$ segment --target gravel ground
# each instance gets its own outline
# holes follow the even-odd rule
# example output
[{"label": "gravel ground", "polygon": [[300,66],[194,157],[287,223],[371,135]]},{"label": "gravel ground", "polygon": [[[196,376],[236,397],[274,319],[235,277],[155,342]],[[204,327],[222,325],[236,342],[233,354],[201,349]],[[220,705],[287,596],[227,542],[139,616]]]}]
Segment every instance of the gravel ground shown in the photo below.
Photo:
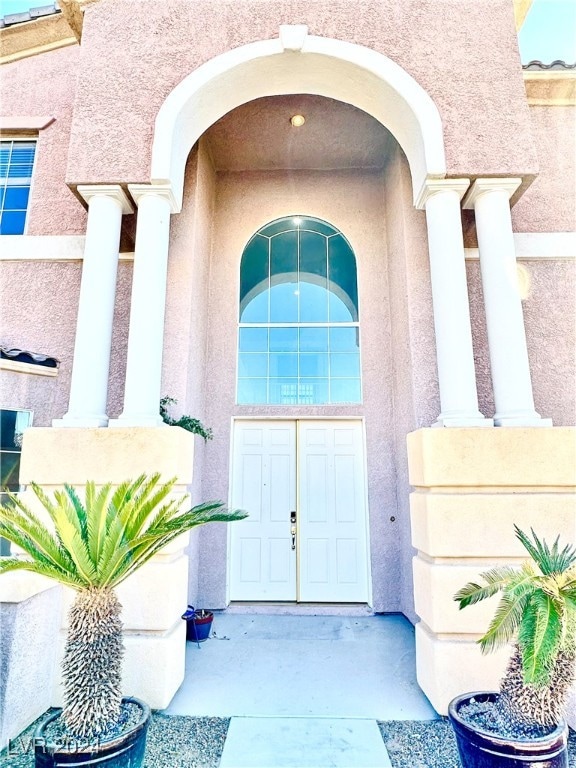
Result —
[{"label": "gravel ground", "polygon": [[[166,715],[156,712],[149,727],[144,768],[218,768],[230,719],[218,718],[197,718]],[[461,768],[451,727],[446,718],[433,721],[388,721],[378,723],[389,754],[393,768]],[[26,749],[36,724],[32,724],[13,744],[11,754],[5,752],[0,755],[0,768],[34,768],[33,752]],[[576,768],[576,733],[571,731],[569,741],[569,768]]]},{"label": "gravel ground", "polygon": [[[198,718],[170,716],[155,711],[149,727],[144,768],[218,768],[230,719],[220,718]],[[36,726],[46,716],[44,715],[34,723],[19,737],[12,742],[11,749],[0,754],[0,768],[34,768],[34,754],[29,745]]]},{"label": "gravel ground", "polygon": [[[380,730],[388,751],[393,768],[452,768],[461,768],[458,756],[456,744],[451,725],[446,718],[433,721],[388,721],[379,723]],[[575,731],[570,731],[569,742],[569,768],[576,768],[576,735]]]}]

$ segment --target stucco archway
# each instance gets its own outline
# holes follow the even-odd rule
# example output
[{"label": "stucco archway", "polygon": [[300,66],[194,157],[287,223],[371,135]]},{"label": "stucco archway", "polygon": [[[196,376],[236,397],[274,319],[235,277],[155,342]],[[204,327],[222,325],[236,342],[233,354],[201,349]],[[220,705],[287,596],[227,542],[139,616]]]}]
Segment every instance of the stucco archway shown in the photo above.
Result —
[{"label": "stucco archway", "polygon": [[210,60],[186,77],[166,98],[156,117],[151,166],[151,183],[170,185],[173,195],[175,212],[181,209],[185,164],[191,148],[205,130],[230,110],[259,97],[300,93],[315,94],[343,101],[363,110],[383,124],[396,138],[407,157],[410,167],[415,201],[427,179],[445,177],[446,170],[442,126],[439,112],[429,95],[406,71],[382,54],[362,46],[338,40],[308,35],[306,26],[281,26],[279,38],[245,45]]}]

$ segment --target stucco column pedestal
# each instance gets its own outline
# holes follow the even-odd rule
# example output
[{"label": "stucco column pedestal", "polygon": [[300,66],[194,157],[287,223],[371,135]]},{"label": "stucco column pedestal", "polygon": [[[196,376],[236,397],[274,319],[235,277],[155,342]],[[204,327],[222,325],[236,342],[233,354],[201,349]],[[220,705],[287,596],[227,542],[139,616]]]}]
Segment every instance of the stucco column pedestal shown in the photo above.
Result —
[{"label": "stucco column pedestal", "polygon": [[551,419],[542,419],[535,409],[532,388],[522,307],[518,286],[515,251],[509,201],[510,197],[521,183],[521,179],[476,179],[466,197],[462,207],[475,210],[475,214],[493,386],[496,412],[493,419],[497,426],[552,426]]},{"label": "stucco column pedestal", "polygon": [[[165,426],[153,428],[82,429],[33,428],[26,430],[23,440],[20,475],[23,485],[34,481],[50,492],[66,483],[82,488],[89,479],[99,484],[109,482],[115,485],[144,473],[160,472],[163,479],[178,478],[173,493],[176,497],[187,496],[187,487],[192,481],[194,450],[194,435],[178,427]],[[185,624],[180,617],[187,605],[188,583],[188,558],[184,553],[189,536],[185,534],[165,548],[141,569],[118,587],[118,595],[123,607],[122,615],[126,653],[124,662],[123,693],[143,698],[152,708],[165,709],[184,679],[185,667]],[[68,607],[72,598],[70,590],[64,589],[64,611],[62,616],[59,653],[63,653]],[[55,674],[52,705],[61,705],[59,674]],[[24,495],[32,505],[36,499],[29,489]]]},{"label": "stucco column pedestal", "polygon": [[122,214],[134,212],[127,196],[119,185],[101,186],[78,186],[78,191],[88,203],[88,217],[82,273],[68,413],[62,418],[53,422],[55,426],[78,427],[99,427],[108,425],[106,408],[119,250],[121,222]]},{"label": "stucco column pedestal", "polygon": [[159,414],[159,403],[161,396],[162,363],[170,218],[175,202],[168,187],[152,185],[129,185],[129,189],[138,205],[138,212],[130,318],[124,403],[123,411],[119,418],[110,422],[110,426],[156,426],[163,423]]},{"label": "stucco column pedestal", "polygon": [[[52,703],[52,692],[56,661],[55,638],[58,632],[61,602],[61,589],[45,577],[27,572],[12,572],[1,575],[0,584],[0,751],[10,745],[10,740],[15,739],[28,725],[45,712]],[[21,751],[21,744],[13,744],[15,751]]]},{"label": "stucco column pedestal", "polygon": [[478,402],[474,361],[460,209],[460,200],[469,185],[469,179],[444,179],[426,181],[415,207],[425,208],[428,233],[429,253],[441,412],[434,426],[492,426],[492,420],[484,418],[478,407]]},{"label": "stucco column pedestal", "polygon": [[576,542],[576,428],[503,428],[491,430],[458,429],[448,430],[422,429],[408,435],[409,478],[414,489],[410,496],[412,542],[418,553],[413,561],[415,608],[420,620],[416,630],[417,675],[419,684],[439,713],[446,714],[449,701],[456,695],[467,691],[497,689],[509,656],[508,648],[483,657],[476,641],[487,629],[498,601],[498,596],[460,611],[452,596],[466,583],[496,564],[519,563],[526,558],[525,550],[515,537],[514,523],[527,532],[532,528],[551,543],[559,535],[564,542]]}]

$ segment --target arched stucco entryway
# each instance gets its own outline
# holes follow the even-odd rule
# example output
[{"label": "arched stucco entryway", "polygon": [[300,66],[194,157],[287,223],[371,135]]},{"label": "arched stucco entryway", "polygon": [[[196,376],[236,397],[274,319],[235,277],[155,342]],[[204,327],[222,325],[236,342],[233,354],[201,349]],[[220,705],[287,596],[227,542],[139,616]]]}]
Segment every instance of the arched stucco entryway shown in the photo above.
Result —
[{"label": "arched stucco entryway", "polygon": [[404,70],[384,55],[368,48],[339,40],[308,35],[306,26],[281,26],[278,38],[245,45],[221,55],[202,65],[177,85],[164,102],[156,118],[151,166],[151,183],[170,185],[177,210],[181,207],[185,163],[193,145],[210,125],[235,107],[259,97],[300,93],[316,94],[352,104],[371,115],[385,126],[399,142],[409,162],[415,201],[427,179],[442,178],[447,174],[441,118],[434,102],[422,87]]},{"label": "arched stucco entryway", "polygon": [[410,167],[414,205],[427,209],[441,410],[438,425],[488,425],[478,408],[460,217],[460,200],[469,184],[469,179],[445,179],[445,163],[441,119],[434,102],[410,75],[385,56],[370,49],[343,41],[308,36],[306,26],[281,26],[279,39],[252,43],[216,57],[188,76],[168,95],[157,116],[153,144],[150,185],[128,185],[133,197],[138,201],[139,221],[137,236],[124,409],[115,425],[157,425],[157,405],[160,395],[162,349],[158,332],[164,319],[165,294],[156,287],[165,283],[170,213],[181,209],[185,162],[194,143],[211,124],[230,109],[254,98],[274,94],[313,93],[349,103],[371,114],[391,132],[404,151]]}]

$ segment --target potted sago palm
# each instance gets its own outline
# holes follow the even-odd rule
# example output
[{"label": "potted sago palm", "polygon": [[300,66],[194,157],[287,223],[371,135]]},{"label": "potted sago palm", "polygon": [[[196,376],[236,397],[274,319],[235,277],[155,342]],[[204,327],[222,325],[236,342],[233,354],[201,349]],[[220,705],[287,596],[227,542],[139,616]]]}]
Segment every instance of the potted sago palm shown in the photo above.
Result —
[{"label": "potted sago palm", "polygon": [[227,522],[242,519],[247,513],[227,509],[222,502],[210,502],[182,511],[183,499],[169,498],[176,480],[161,483],[159,474],[127,481],[116,487],[88,482],[82,495],[69,485],[49,496],[37,484],[31,486],[46,515],[43,519],[17,496],[10,496],[10,503],[0,508],[0,534],[22,550],[24,554],[0,558],[0,572],[25,570],[46,576],[74,590],[76,594],[69,615],[69,625],[62,667],[64,690],[64,707],[40,726],[35,737],[36,768],[49,768],[65,765],[95,765],[108,768],[137,768],[142,764],[150,710],[144,702],[130,698],[123,699],[121,688],[123,650],[121,608],[115,589],[171,541],[196,526],[211,522]]},{"label": "potted sago palm", "polygon": [[476,692],[457,697],[449,704],[449,716],[455,732],[462,765],[469,768],[568,768],[567,743],[567,726],[562,716],[575,678],[576,662],[576,549],[569,544],[560,549],[558,537],[551,547],[531,530],[531,537],[515,526],[516,535],[531,557],[519,567],[499,566],[481,574],[483,584],[469,583],[454,596],[461,609],[500,593],[501,598],[488,631],[478,642],[485,653],[512,642],[511,656],[498,692]]}]

